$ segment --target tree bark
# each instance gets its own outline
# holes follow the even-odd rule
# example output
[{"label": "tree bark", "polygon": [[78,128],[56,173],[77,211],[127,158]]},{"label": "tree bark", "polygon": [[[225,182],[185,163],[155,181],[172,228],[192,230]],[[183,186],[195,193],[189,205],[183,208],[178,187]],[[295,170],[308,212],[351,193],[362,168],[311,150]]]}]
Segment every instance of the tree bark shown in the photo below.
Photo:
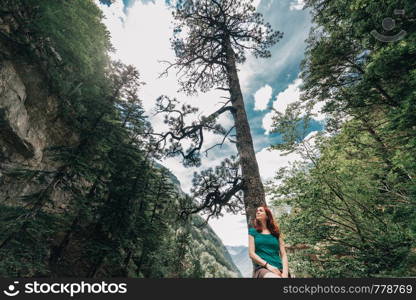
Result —
[{"label": "tree bark", "polygon": [[237,72],[235,54],[231,45],[230,39],[228,36],[225,40],[226,54],[226,68],[229,84],[229,89],[232,106],[234,107],[233,114],[236,131],[236,143],[239,156],[242,173],[243,182],[244,202],[245,207],[247,224],[249,224],[251,218],[255,217],[255,211],[258,206],[266,204],[264,188],[262,183],[256,158],[249,124]]}]

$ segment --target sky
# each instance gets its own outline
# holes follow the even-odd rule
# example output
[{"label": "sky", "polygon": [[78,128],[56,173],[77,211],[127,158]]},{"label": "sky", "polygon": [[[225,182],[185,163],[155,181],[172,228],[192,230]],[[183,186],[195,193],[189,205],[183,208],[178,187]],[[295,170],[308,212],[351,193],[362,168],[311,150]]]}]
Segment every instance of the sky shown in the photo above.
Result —
[{"label": "sky", "polygon": [[[244,64],[238,66],[240,82],[250,125],[261,176],[263,181],[271,179],[279,168],[286,166],[300,157],[296,153],[284,156],[277,150],[269,151],[267,147],[280,141],[279,135],[271,133],[271,107],[281,112],[291,103],[299,99],[302,81],[299,77],[300,63],[303,59],[306,43],[311,24],[309,12],[303,8],[303,0],[254,0],[258,12],[262,13],[265,21],[270,23],[273,28],[284,33],[283,38],[271,49],[272,57],[267,59],[256,59],[250,55]],[[104,13],[104,21],[111,35],[111,41],[116,51],[112,57],[137,67],[145,84],[140,90],[139,94],[142,99],[144,108],[155,130],[160,132],[166,129],[161,118],[154,114],[156,98],[162,95],[174,96],[180,101],[199,108],[202,115],[208,115],[219,108],[226,95],[223,91],[216,90],[190,97],[176,92],[179,88],[175,72],[170,72],[168,76],[160,77],[166,66],[162,61],[174,61],[174,53],[170,46],[169,40],[172,35],[172,14],[164,0],[118,0],[110,6],[101,5],[97,3]],[[192,173],[202,169],[215,166],[223,159],[232,154],[236,154],[235,146],[231,144],[210,152],[207,157],[203,157],[201,168],[184,168],[179,158],[164,159],[161,163],[177,176],[184,191],[189,192],[192,185]],[[248,244],[245,215],[227,215],[219,219],[212,219],[209,223],[225,245],[235,246]],[[324,129],[320,115],[310,124],[309,133]],[[218,142],[223,138],[209,134],[205,139],[205,150]],[[230,115],[224,115],[218,121],[226,128],[230,128],[233,122]]]}]

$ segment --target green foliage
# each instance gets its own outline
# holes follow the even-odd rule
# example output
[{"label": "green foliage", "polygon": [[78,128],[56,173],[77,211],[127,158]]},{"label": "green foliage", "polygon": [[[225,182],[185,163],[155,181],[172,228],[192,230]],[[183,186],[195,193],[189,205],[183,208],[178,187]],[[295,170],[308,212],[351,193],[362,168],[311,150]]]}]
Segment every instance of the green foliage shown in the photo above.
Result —
[{"label": "green foliage", "polygon": [[[276,206],[290,205],[290,213],[282,217],[282,229],[287,236],[286,240],[297,249],[291,257],[296,272],[305,276],[326,277],[369,277],[414,276],[416,235],[415,218],[415,184],[416,166],[414,158],[416,129],[414,121],[415,85],[415,36],[413,1],[344,1],[308,0],[307,5],[311,8],[316,26],[312,29],[308,42],[306,57],[302,64],[303,93],[300,101],[291,105],[285,113],[274,115],[275,131],[283,135],[283,143],[272,147],[290,152],[297,151],[303,160],[290,168],[282,170],[277,174],[275,183],[269,184],[269,191],[274,197]],[[406,14],[398,18],[398,25],[408,32],[402,40],[391,43],[380,42],[371,35],[371,30],[380,28],[383,18],[393,15],[393,10],[404,7]],[[312,108],[320,102],[326,115],[326,132],[304,141],[305,124],[313,117]]]},{"label": "green foliage", "polygon": [[102,78],[104,74],[102,70],[107,66],[108,62],[107,51],[111,49],[111,45],[109,41],[109,33],[102,21],[103,17],[101,10],[95,4],[93,0],[75,0],[71,1],[59,0],[54,1],[42,0],[29,0],[24,4],[37,11],[36,17],[32,21],[31,25],[43,38],[49,38],[52,42],[53,46],[62,58],[64,65],[81,78],[92,78],[95,76]]},{"label": "green foliage", "polygon": [[[280,206],[289,205],[292,212],[282,218],[282,230],[287,237],[286,241],[292,245],[307,244],[310,248],[306,251],[302,249],[304,255],[297,254],[296,258],[301,260],[297,265],[297,272],[305,272],[302,262],[315,257],[320,263],[309,264],[307,275],[321,277],[362,277],[375,276],[381,273],[388,274],[400,268],[405,269],[409,267],[405,263],[414,244],[414,234],[409,228],[415,217],[411,202],[398,197],[395,187],[395,179],[386,179],[384,163],[375,157],[373,149],[358,147],[354,139],[368,140],[368,136],[351,136],[347,129],[334,137],[321,139],[316,147],[319,151],[319,157],[311,156],[305,162],[294,165],[292,169],[281,172],[277,178],[282,183],[269,186],[269,190],[275,197],[274,205]],[[403,271],[403,275],[409,274],[408,271]],[[391,190],[385,189],[392,186]],[[410,213],[405,217],[405,212]]]},{"label": "green foliage", "polygon": [[[2,242],[0,246],[0,273],[12,277],[23,277],[46,276],[50,275],[47,263],[49,252],[48,242],[49,244],[52,238],[59,230],[63,230],[59,216],[49,214],[40,212],[36,218],[33,217],[33,212],[27,209],[20,207],[13,207],[2,205],[1,207],[0,224],[2,224],[2,230],[0,233],[0,239]],[[37,244],[37,248],[32,246]]]}]

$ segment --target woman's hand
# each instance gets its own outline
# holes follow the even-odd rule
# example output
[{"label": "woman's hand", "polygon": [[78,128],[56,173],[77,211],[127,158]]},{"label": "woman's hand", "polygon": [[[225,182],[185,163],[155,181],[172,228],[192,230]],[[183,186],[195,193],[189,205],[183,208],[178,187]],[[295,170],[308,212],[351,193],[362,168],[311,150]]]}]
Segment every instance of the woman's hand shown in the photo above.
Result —
[{"label": "woman's hand", "polygon": [[282,272],[282,276],[281,274],[282,278],[288,278],[288,272],[287,271],[285,272],[286,271]]},{"label": "woman's hand", "polygon": [[270,265],[271,264],[267,264],[267,265],[266,269],[280,276],[282,275],[282,274],[279,269],[275,267]]}]

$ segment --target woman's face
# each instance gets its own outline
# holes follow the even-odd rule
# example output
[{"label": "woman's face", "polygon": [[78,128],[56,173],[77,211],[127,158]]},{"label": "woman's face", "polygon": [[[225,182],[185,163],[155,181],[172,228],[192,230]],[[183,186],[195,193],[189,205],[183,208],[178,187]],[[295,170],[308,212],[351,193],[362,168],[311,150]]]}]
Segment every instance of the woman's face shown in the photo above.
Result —
[{"label": "woman's face", "polygon": [[266,220],[267,218],[266,212],[265,211],[263,207],[258,207],[256,211],[256,219],[261,220]]}]

